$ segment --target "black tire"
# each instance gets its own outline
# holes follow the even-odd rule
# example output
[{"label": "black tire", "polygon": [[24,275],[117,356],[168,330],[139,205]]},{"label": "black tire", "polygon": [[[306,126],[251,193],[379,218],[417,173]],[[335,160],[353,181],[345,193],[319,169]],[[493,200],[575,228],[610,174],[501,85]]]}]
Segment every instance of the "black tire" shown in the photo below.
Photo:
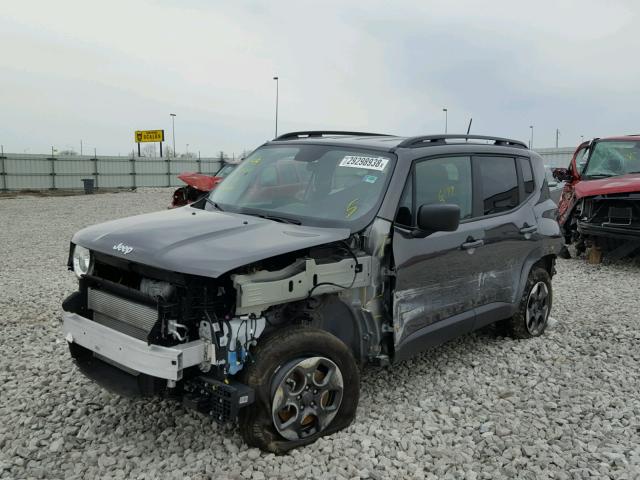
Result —
[{"label": "black tire", "polygon": [[[553,295],[552,290],[551,278],[548,272],[543,268],[534,266],[530,272],[516,313],[510,319],[506,320],[504,325],[509,335],[515,338],[524,339],[530,338],[542,335],[546,329],[552,305],[552,299]],[[528,311],[531,307],[531,302],[537,302],[531,295],[535,296],[534,287],[542,290],[541,283],[545,285],[547,290],[546,311],[540,317],[540,321],[536,321],[532,319],[532,315],[527,316]],[[537,328],[531,328],[533,324]]]},{"label": "black tire", "polygon": [[[244,440],[249,446],[277,454],[283,454],[294,448],[312,443],[322,436],[331,434],[348,426],[354,420],[359,397],[359,386],[360,380],[357,365],[349,348],[338,338],[323,330],[298,325],[282,328],[259,340],[257,347],[253,353],[254,363],[246,365],[241,379],[255,390],[255,403],[240,410],[239,419],[239,430]],[[272,418],[272,406],[274,377],[278,377],[292,361],[319,356],[329,359],[338,367],[344,381],[341,402],[334,417],[325,428],[306,437],[294,440],[287,439],[278,432]]]}]

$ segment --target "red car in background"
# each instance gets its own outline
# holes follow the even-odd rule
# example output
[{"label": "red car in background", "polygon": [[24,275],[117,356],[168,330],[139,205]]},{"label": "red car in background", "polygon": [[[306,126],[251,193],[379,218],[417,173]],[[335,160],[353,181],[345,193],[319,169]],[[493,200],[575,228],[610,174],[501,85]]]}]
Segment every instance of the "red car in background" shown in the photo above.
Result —
[{"label": "red car in background", "polygon": [[579,254],[589,247],[593,247],[613,259],[630,255],[640,248],[640,134],[614,137],[598,138],[584,142],[578,146],[568,168],[558,168],[553,170],[553,175],[557,180],[566,182],[558,205],[558,220],[567,245],[573,244]]},{"label": "red car in background", "polygon": [[215,188],[229,173],[234,170],[237,164],[226,164],[213,176],[192,172],[184,172],[177,177],[188,185],[176,189],[172,196],[172,200],[168,208],[172,209],[192,203],[201,198],[204,194],[209,192]]}]

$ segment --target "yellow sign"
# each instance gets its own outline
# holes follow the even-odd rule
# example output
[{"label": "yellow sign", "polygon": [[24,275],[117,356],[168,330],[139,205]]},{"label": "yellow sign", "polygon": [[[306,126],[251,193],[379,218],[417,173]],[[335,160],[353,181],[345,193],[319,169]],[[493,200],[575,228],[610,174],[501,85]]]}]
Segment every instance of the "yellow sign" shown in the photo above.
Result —
[{"label": "yellow sign", "polygon": [[135,135],[134,138],[136,143],[151,142],[164,142],[164,130],[148,130],[146,131],[135,131]]}]

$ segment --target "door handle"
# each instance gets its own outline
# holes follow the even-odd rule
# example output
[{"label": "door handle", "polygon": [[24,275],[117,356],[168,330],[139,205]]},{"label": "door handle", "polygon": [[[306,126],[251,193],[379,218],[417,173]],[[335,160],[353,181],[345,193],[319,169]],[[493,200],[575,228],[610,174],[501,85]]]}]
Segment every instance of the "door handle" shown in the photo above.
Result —
[{"label": "door handle", "polygon": [[525,224],[519,231],[522,234],[527,234],[536,232],[538,228],[534,225],[535,226],[529,226]]},{"label": "door handle", "polygon": [[473,249],[481,246],[485,244],[483,240],[471,240],[466,242],[461,245],[461,248],[466,250],[471,249]]}]

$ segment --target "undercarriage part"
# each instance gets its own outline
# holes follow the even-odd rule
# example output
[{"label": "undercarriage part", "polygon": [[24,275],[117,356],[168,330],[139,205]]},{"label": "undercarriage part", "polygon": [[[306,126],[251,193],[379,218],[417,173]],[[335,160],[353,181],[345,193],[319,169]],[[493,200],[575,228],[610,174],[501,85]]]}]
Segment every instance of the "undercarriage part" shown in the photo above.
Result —
[{"label": "undercarriage part", "polygon": [[142,397],[149,397],[161,394],[165,392],[166,380],[144,374],[129,372],[104,360],[90,350],[76,343],[69,343],[69,350],[76,365],[83,374],[107,390],[118,395],[131,398]]},{"label": "undercarriage part", "polygon": [[232,280],[238,292],[236,306],[236,313],[241,315],[252,314],[259,314],[271,306],[308,298],[311,294],[316,295],[341,291],[347,289],[363,287],[369,285],[371,281],[371,256],[358,257],[358,262],[351,258],[346,258],[337,262],[327,263],[316,263],[316,260],[307,258],[298,260],[283,269],[275,271],[262,270],[254,273],[233,275]]},{"label": "undercarriage part", "polygon": [[205,376],[201,376],[187,381],[186,380],[183,388],[185,393],[183,397],[183,403],[185,407],[194,409],[213,417],[217,423],[222,424],[232,421],[237,417],[239,409],[247,406],[253,403],[255,397],[253,389],[246,385],[230,380],[227,381],[228,383]]}]

